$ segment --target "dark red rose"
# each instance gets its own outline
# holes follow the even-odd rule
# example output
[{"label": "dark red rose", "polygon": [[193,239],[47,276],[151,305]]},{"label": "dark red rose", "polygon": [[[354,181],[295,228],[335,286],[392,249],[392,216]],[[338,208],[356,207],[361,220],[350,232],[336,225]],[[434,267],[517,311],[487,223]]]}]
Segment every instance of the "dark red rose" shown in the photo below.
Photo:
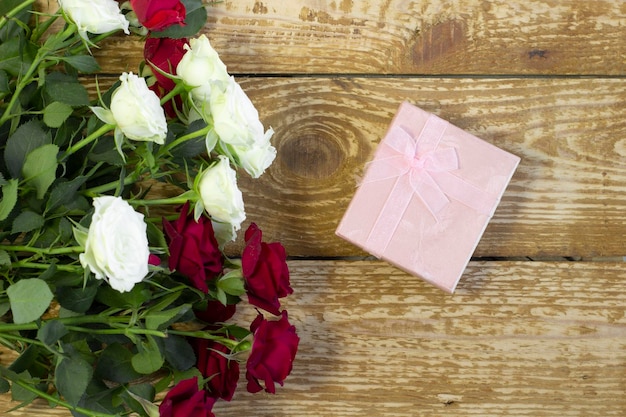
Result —
[{"label": "dark red rose", "polygon": [[228,355],[230,351],[227,347],[217,342],[205,339],[194,339],[193,345],[196,352],[197,362],[197,367],[202,375],[209,379],[205,386],[208,395],[230,401],[236,389],[239,377],[239,365],[237,361],[228,359],[224,354]]},{"label": "dark red rose", "polygon": [[293,292],[290,283],[289,270],[286,261],[286,253],[284,248],[279,242],[268,243],[262,242],[262,233],[256,224],[252,223],[246,231],[245,236],[246,245],[242,254],[242,269],[249,301],[250,303],[275,315],[280,315],[280,305],[279,298],[285,297]]},{"label": "dark red rose", "polygon": [[159,31],[175,24],[184,25],[186,14],[186,9],[183,3],[179,0],[130,0],[131,6],[137,17],[140,23],[150,31]]},{"label": "dark red rose", "polygon": [[[176,83],[161,72],[172,74],[176,74],[176,68],[186,51],[183,47],[188,43],[188,39],[152,38],[146,38],[144,46],[144,58],[146,62],[151,68],[156,80],[149,88],[156,93],[158,97],[162,98],[174,89]],[[181,110],[182,106],[182,101],[179,94],[164,104],[164,109],[169,117],[174,118],[176,115],[175,107]]]},{"label": "dark red rose", "polygon": [[186,51],[183,47],[189,43],[187,39],[156,38],[148,37],[145,42],[144,47],[144,58],[147,64],[150,65],[159,85],[167,92],[171,91],[175,85],[173,80],[160,73],[157,69],[165,73],[175,75],[177,67]]},{"label": "dark red rose", "polygon": [[207,307],[204,311],[195,310],[194,312],[196,317],[200,319],[209,324],[223,323],[230,319],[234,314],[236,310],[236,305],[234,304],[223,305],[220,301],[215,300],[211,300],[207,302]]},{"label": "dark red rose", "polygon": [[206,392],[198,389],[198,377],[193,378],[181,381],[168,392],[159,407],[159,413],[160,417],[215,417],[212,408],[217,399],[209,396]]},{"label": "dark red rose", "polygon": [[150,253],[148,261],[149,265],[155,266],[159,266],[161,261],[159,257],[157,255],[151,254]]},{"label": "dark red rose", "polygon": [[223,256],[218,246],[210,219],[204,216],[196,222],[189,210],[188,201],[182,208],[178,219],[171,222],[163,219],[163,228],[169,248],[169,270],[175,270],[189,278],[195,287],[204,292],[208,292],[207,282],[221,273],[223,268]]},{"label": "dark red rose", "polygon": [[[299,341],[295,327],[288,322],[287,312],[283,311],[279,321],[268,321],[260,313],[250,326],[254,339],[250,355],[247,361],[246,368],[247,390],[252,393],[265,389],[268,393],[275,393],[275,382],[282,386],[285,379],[291,371],[298,347]],[[259,382],[264,382],[264,387]]]}]

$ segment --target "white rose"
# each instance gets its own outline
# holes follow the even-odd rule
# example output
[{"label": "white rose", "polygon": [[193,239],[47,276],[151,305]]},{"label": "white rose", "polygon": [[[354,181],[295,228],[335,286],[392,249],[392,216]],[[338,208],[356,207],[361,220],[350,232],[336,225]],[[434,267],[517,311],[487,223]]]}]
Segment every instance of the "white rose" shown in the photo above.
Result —
[{"label": "white rose", "polygon": [[87,32],[95,34],[102,34],[121,29],[127,34],[129,34],[129,23],[121,12],[118,3],[114,0],[93,0],[89,1],[81,0],[59,0],[59,5],[70,18],[78,28],[78,32],[83,39],[88,40]]},{"label": "white rose", "polygon": [[236,231],[234,226],[230,224],[212,221],[212,225],[215,237],[218,243],[218,248],[223,249],[226,243],[230,242],[235,240],[237,236]]},{"label": "white rose", "polygon": [[228,146],[227,151],[235,162],[245,170],[248,174],[254,178],[259,178],[273,162],[277,154],[276,149],[270,144],[270,139],[274,132],[271,128],[265,133],[264,141],[255,143],[251,146]]},{"label": "white rose", "polygon": [[239,230],[241,224],[245,219],[245,214],[242,194],[237,186],[236,173],[231,167],[227,156],[219,155],[217,163],[211,166],[199,174],[196,187],[202,203],[206,211],[214,221],[230,224],[234,226],[235,230]]},{"label": "white rose", "polygon": [[97,279],[104,279],[108,281],[112,288],[120,292],[129,291],[148,274],[149,249],[146,232],[146,226],[142,214],[138,213],[125,201],[121,197],[103,196],[94,198],[93,203],[95,209],[85,242],[80,242],[84,247],[84,252],[78,256],[82,266],[94,273]]},{"label": "white rose", "polygon": [[189,45],[183,46],[187,51],[183,56],[176,69],[176,73],[182,80],[184,84],[192,88],[191,95],[201,108],[203,102],[208,102],[212,89],[216,86],[221,89],[228,82],[229,76],[225,64],[223,63],[205,35],[201,35],[200,37],[189,40]]},{"label": "white rose", "polygon": [[163,144],[167,134],[167,124],[165,114],[157,95],[147,87],[145,79],[131,73],[123,73],[120,77],[121,85],[113,92],[109,111],[96,106],[92,108],[95,114],[106,123],[114,124],[130,139],[141,141],[148,141]]},{"label": "white rose", "polygon": [[214,89],[211,93],[210,109],[213,117],[214,129],[220,140],[227,144],[237,146],[251,146],[256,143],[264,144],[267,140],[263,125],[259,119],[258,112],[253,104],[238,83],[231,77],[229,82],[225,90]]}]

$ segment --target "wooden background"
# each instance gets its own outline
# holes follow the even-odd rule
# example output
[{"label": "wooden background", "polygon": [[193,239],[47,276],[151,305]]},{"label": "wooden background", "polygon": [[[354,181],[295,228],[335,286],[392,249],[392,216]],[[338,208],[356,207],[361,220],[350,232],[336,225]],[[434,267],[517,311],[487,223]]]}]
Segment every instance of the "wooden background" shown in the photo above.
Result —
[{"label": "wooden background", "polygon": [[[277,161],[259,181],[241,180],[249,221],[258,222],[269,240],[280,240],[288,249],[294,292],[286,306],[302,340],[292,374],[276,395],[246,393],[243,384],[231,403],[220,402],[215,408],[216,416],[302,417],[307,416],[626,416],[626,269],[622,260],[626,252],[626,1],[619,0],[228,0],[208,7],[209,18],[204,31],[256,105],[265,124],[274,127]],[[454,295],[449,295],[362,252],[333,235],[355,188],[356,181],[402,100],[409,101],[498,146],[523,158]],[[123,70],[135,71],[142,57],[142,44],[119,37],[97,52],[111,81]],[[40,402],[11,414],[20,417],[70,415]],[[16,405],[1,396],[0,411]]]}]

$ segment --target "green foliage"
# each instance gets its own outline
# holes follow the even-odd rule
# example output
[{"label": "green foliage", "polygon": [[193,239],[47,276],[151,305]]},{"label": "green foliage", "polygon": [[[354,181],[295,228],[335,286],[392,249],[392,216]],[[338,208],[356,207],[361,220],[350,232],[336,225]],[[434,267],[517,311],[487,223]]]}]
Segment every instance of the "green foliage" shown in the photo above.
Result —
[{"label": "green foliage", "polygon": [[35,186],[37,198],[42,200],[48,189],[56,179],[57,161],[57,155],[59,151],[58,145],[48,144],[37,148],[27,154],[22,170],[23,176],[27,182]]},{"label": "green foliage", "polygon": [[58,363],[55,369],[55,384],[61,395],[72,405],[77,405],[82,397],[85,393],[93,375],[93,369],[91,365],[79,356],[63,357]]},{"label": "green foliage", "polygon": [[69,105],[65,104],[61,102],[55,101],[46,106],[43,111],[43,121],[48,127],[55,128],[61,127],[63,124],[73,112],[73,108]]},{"label": "green foliage", "polygon": [[19,184],[17,179],[11,179],[2,186],[2,200],[0,200],[0,221],[5,220],[9,215],[17,202],[18,192],[18,186]]},{"label": "green foliage", "polygon": [[[0,393],[10,392],[19,409],[40,396],[52,406],[66,406],[74,416],[100,416],[148,415],[158,394],[184,378],[196,377],[206,382],[197,367],[193,338],[207,338],[227,346],[234,360],[246,356],[238,353],[249,345],[250,331],[234,323],[209,326],[196,320],[197,309],[206,309],[210,301],[237,304],[246,292],[240,264],[226,263],[222,272],[208,282],[209,293],[195,287],[187,276],[168,265],[172,237],[163,230],[162,206],[169,205],[168,214],[188,201],[196,217],[208,216],[193,181],[221,153],[212,120],[193,120],[190,88],[179,79],[174,91],[185,104],[171,120],[165,120],[168,134],[152,142],[150,135],[136,138],[122,128],[124,117],[113,114],[111,103],[121,85],[121,80],[91,98],[85,86],[94,81],[101,66],[90,52],[112,33],[88,33],[89,40],[83,39],[72,22],[63,22],[67,14],[33,12],[33,0],[0,0],[0,343],[17,354],[10,366],[0,366]],[[88,249],[108,237],[109,225],[103,226],[103,239],[90,238],[98,218],[94,201],[103,196],[121,198],[146,225],[147,251],[160,259],[145,269],[144,258],[136,257],[143,275],[130,290],[114,288],[111,270],[117,267],[125,274],[133,274],[117,256],[126,249],[126,227],[119,227],[116,239],[90,253]],[[202,0],[183,0],[188,14],[184,25],[176,25],[149,36],[177,38],[196,36],[206,23],[207,14]],[[155,198],[147,181],[166,183],[182,189],[179,195],[169,198]],[[148,83],[155,82],[144,63],[138,71]],[[95,258],[111,260],[104,268],[88,263]],[[89,270],[104,270],[105,278]]]},{"label": "green foliage", "polygon": [[11,310],[13,314],[13,321],[18,324],[28,323],[38,319],[48,308],[53,298],[53,294],[45,281],[35,278],[30,279],[23,279],[8,287],[6,291],[11,306]]},{"label": "green foliage", "polygon": [[155,339],[151,336],[147,336],[147,338],[136,345],[138,349],[138,353],[132,356],[131,363],[136,372],[142,374],[151,374],[159,370],[164,365],[164,358]]},{"label": "green foliage", "polygon": [[4,160],[11,177],[16,179],[22,177],[22,170],[28,154],[38,148],[51,143],[49,133],[43,130],[40,122],[33,120],[22,124],[8,139],[4,152]]},{"label": "green foliage", "polygon": [[79,83],[78,79],[69,75],[57,72],[52,72],[47,75],[45,79],[45,90],[52,100],[74,107],[90,105],[87,91],[83,85]]},{"label": "green foliage", "polygon": [[13,234],[26,233],[41,228],[44,224],[44,218],[40,214],[30,211],[23,211],[17,216],[13,222],[11,233]]}]

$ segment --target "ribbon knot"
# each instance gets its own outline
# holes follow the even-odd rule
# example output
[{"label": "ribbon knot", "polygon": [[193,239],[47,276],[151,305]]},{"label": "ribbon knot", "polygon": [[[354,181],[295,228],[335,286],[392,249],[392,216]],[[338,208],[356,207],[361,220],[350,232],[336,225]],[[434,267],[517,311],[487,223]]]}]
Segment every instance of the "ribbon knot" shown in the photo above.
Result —
[{"label": "ribbon knot", "polygon": [[497,203],[497,199],[451,173],[459,168],[459,158],[454,147],[439,148],[439,143],[449,123],[431,114],[417,139],[398,125],[393,125],[384,140],[377,158],[369,164],[364,183],[396,178],[390,195],[383,206],[367,240],[367,244],[373,254],[380,257],[386,249],[414,195],[418,196],[435,219],[436,223],[440,221],[440,213],[450,202],[452,198],[476,210],[482,214],[491,215]]},{"label": "ribbon knot", "polygon": [[367,182],[378,181],[393,178],[403,178],[403,182],[408,182],[413,192],[421,198],[433,216],[438,220],[438,214],[450,201],[435,178],[438,173],[453,171],[459,168],[458,157],[454,148],[433,149],[422,151],[418,141],[402,128],[395,126],[390,131],[383,146],[390,148],[385,153],[392,154],[373,161],[369,164]]}]

